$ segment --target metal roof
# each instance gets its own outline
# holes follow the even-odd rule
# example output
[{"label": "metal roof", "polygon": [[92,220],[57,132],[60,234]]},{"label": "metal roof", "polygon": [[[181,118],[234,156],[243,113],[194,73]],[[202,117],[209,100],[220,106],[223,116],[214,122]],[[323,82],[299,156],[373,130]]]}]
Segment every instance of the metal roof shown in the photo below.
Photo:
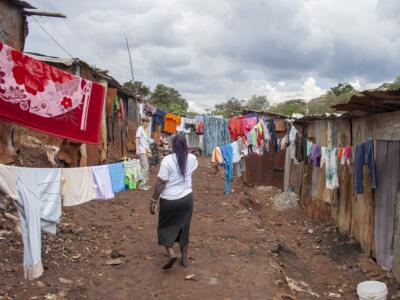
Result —
[{"label": "metal roof", "polygon": [[46,63],[51,64],[58,64],[63,65],[67,67],[71,67],[72,65],[77,64],[90,71],[96,77],[101,78],[107,81],[110,87],[116,88],[122,94],[129,97],[136,98],[136,95],[131,91],[122,85],[114,78],[108,74],[108,71],[99,69],[89,65],[89,64],[84,61],[77,58],[63,58],[48,56],[41,54],[37,53],[25,52],[25,53],[33,58]]},{"label": "metal roof", "polygon": [[259,114],[268,115],[280,118],[288,118],[288,116],[283,114],[267,111],[256,110],[250,109],[244,109],[241,111],[245,114],[251,113],[255,113]]},{"label": "metal roof", "polygon": [[9,0],[7,1],[14,5],[23,9],[35,9],[37,8],[33,6],[29,3],[25,1],[19,0]]},{"label": "metal roof", "polygon": [[398,90],[389,90],[385,91],[375,90],[365,91],[355,95],[346,103],[338,104],[331,107],[335,108],[338,111],[343,111],[350,112],[356,115],[363,116],[373,114],[389,112],[396,111],[400,110],[400,89]]},{"label": "metal roof", "polygon": [[72,66],[74,63],[79,61],[79,59],[77,58],[62,58],[50,56],[46,56],[41,54],[28,52],[26,52],[24,53],[35,59],[44,62],[49,63],[62,64],[68,67]]}]

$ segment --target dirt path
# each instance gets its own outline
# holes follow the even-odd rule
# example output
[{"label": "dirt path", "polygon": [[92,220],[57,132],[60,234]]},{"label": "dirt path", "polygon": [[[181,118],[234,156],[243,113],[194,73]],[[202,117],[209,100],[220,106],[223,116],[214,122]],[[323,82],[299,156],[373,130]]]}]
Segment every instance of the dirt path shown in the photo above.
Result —
[{"label": "dirt path", "polygon": [[[148,214],[148,202],[151,192],[138,191],[121,193],[113,201],[93,202],[64,210],[62,223],[56,237],[45,236],[42,255],[46,271],[39,281],[24,282],[21,268],[22,250],[20,238],[15,232],[11,221],[0,219],[0,228],[3,232],[0,241],[0,299],[85,299],[319,299],[336,299],[328,293],[339,294],[341,299],[355,299],[355,285],[364,278],[357,266],[358,246],[339,236],[334,228],[311,222],[299,208],[283,212],[274,210],[270,199],[277,191],[266,188],[246,188],[233,184],[234,192],[228,196],[223,195],[224,178],[222,174],[213,175],[208,167],[208,159],[201,157],[199,170],[194,175],[195,210],[192,225],[190,251],[192,266],[186,269],[177,265],[168,273],[162,272],[161,267],[165,259],[163,250],[156,245],[156,228],[157,218]],[[185,280],[185,276],[194,274],[194,280]],[[155,171],[151,177],[155,180]]]}]

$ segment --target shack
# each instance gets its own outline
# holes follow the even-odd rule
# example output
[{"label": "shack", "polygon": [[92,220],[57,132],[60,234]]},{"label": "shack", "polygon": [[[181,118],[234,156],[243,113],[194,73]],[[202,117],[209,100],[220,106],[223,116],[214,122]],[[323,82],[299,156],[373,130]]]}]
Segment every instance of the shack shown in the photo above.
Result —
[{"label": "shack", "polygon": [[365,91],[354,96],[347,103],[335,105],[335,109],[344,113],[340,115],[305,116],[294,121],[294,125],[300,134],[313,143],[328,147],[340,147],[353,146],[353,160],[356,146],[372,139],[374,143],[375,157],[377,176],[377,190],[372,190],[370,173],[366,165],[363,170],[363,193],[356,193],[354,187],[355,168],[353,164],[338,165],[339,188],[332,190],[325,188],[325,168],[314,167],[303,162],[296,163],[286,156],[285,176],[288,180],[284,187],[293,186],[300,199],[301,204],[311,216],[337,225],[341,233],[346,234],[359,241],[365,255],[374,257],[382,268],[388,270],[392,269],[398,280],[400,279],[400,199],[399,195],[400,169],[400,91]]}]

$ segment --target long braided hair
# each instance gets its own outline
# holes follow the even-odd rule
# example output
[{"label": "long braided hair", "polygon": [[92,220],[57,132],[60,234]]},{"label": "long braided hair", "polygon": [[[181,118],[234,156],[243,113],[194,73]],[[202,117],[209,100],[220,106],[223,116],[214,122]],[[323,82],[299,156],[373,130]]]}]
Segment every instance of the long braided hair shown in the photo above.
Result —
[{"label": "long braided hair", "polygon": [[181,134],[176,134],[173,139],[172,142],[172,149],[174,154],[176,155],[179,172],[180,175],[185,178],[186,176],[186,170],[188,155],[188,148],[186,139],[185,135]]}]

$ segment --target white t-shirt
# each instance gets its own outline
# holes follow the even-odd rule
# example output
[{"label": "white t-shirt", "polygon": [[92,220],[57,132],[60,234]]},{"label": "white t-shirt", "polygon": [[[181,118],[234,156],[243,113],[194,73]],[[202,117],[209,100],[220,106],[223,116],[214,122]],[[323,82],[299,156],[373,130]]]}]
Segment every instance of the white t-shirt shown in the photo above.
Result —
[{"label": "white t-shirt", "polygon": [[184,197],[192,192],[192,173],[197,169],[198,165],[197,159],[195,155],[191,154],[188,155],[186,170],[186,175],[184,179],[180,174],[176,156],[175,154],[170,154],[163,158],[158,175],[158,177],[167,182],[165,187],[160,196],[162,198],[168,200],[177,200]]},{"label": "white t-shirt", "polygon": [[149,142],[151,142],[151,140],[147,135],[143,126],[140,126],[137,130],[136,134],[136,138],[139,139],[139,142],[137,146],[136,153],[139,154],[145,154],[147,149],[149,148]]}]

